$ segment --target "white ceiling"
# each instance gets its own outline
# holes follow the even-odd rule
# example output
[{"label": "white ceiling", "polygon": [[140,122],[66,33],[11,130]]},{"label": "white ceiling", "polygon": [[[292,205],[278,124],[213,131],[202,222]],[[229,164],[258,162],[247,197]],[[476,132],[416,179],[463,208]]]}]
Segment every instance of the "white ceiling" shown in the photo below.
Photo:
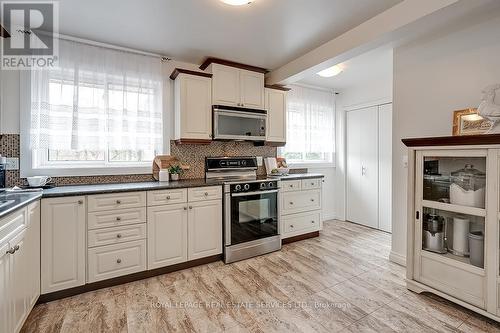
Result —
[{"label": "white ceiling", "polygon": [[343,72],[333,77],[325,78],[315,74],[299,81],[299,83],[321,87],[330,88],[340,92],[350,88],[362,85],[364,83],[372,83],[378,80],[382,81],[386,79],[392,80],[393,70],[393,52],[392,47],[388,46],[373,50],[339,64],[343,68]]},{"label": "white ceiling", "polygon": [[206,56],[213,56],[271,69],[277,68],[327,41],[332,39],[398,3],[403,0],[256,0],[252,4],[239,7],[227,5],[217,0],[60,0],[60,33],[77,37],[163,54],[178,60],[194,63],[201,63]]}]

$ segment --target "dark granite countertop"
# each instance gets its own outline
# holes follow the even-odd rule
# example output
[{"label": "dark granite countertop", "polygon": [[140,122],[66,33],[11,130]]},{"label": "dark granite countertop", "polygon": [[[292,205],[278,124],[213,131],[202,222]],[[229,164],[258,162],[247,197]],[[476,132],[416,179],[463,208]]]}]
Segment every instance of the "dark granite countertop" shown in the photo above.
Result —
[{"label": "dark granite countertop", "polygon": [[[0,218],[1,218],[29,204],[34,201],[38,200],[43,196],[41,191],[36,192],[24,192],[20,193],[6,192],[0,193]],[[6,200],[9,203],[2,205]]]}]

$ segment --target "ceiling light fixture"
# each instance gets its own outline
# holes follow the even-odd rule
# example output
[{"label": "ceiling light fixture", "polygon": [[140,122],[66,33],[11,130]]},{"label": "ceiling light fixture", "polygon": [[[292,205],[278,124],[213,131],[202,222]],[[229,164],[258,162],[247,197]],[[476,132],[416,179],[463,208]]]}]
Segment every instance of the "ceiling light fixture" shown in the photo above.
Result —
[{"label": "ceiling light fixture", "polygon": [[235,6],[239,6],[249,4],[255,0],[219,0],[222,1],[224,3]]},{"label": "ceiling light fixture", "polygon": [[343,71],[343,68],[341,66],[337,65],[331,67],[317,73],[319,76],[326,77],[331,77],[335,76],[339,74]]}]

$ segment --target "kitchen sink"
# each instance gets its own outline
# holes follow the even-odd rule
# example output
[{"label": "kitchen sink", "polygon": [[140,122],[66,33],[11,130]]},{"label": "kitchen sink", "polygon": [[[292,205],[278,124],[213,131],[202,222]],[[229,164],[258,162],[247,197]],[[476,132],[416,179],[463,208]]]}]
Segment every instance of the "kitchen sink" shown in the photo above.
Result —
[{"label": "kitchen sink", "polygon": [[14,202],[14,200],[0,200],[0,208],[1,208],[10,204]]}]

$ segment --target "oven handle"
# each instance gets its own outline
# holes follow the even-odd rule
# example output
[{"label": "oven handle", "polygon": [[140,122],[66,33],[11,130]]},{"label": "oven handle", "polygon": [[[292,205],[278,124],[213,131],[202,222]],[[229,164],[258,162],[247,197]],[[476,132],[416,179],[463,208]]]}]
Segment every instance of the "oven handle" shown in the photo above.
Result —
[{"label": "oven handle", "polygon": [[263,194],[276,193],[280,190],[276,189],[275,190],[257,191],[250,192],[238,193],[232,193],[231,196],[233,197],[248,196],[248,195]]}]

